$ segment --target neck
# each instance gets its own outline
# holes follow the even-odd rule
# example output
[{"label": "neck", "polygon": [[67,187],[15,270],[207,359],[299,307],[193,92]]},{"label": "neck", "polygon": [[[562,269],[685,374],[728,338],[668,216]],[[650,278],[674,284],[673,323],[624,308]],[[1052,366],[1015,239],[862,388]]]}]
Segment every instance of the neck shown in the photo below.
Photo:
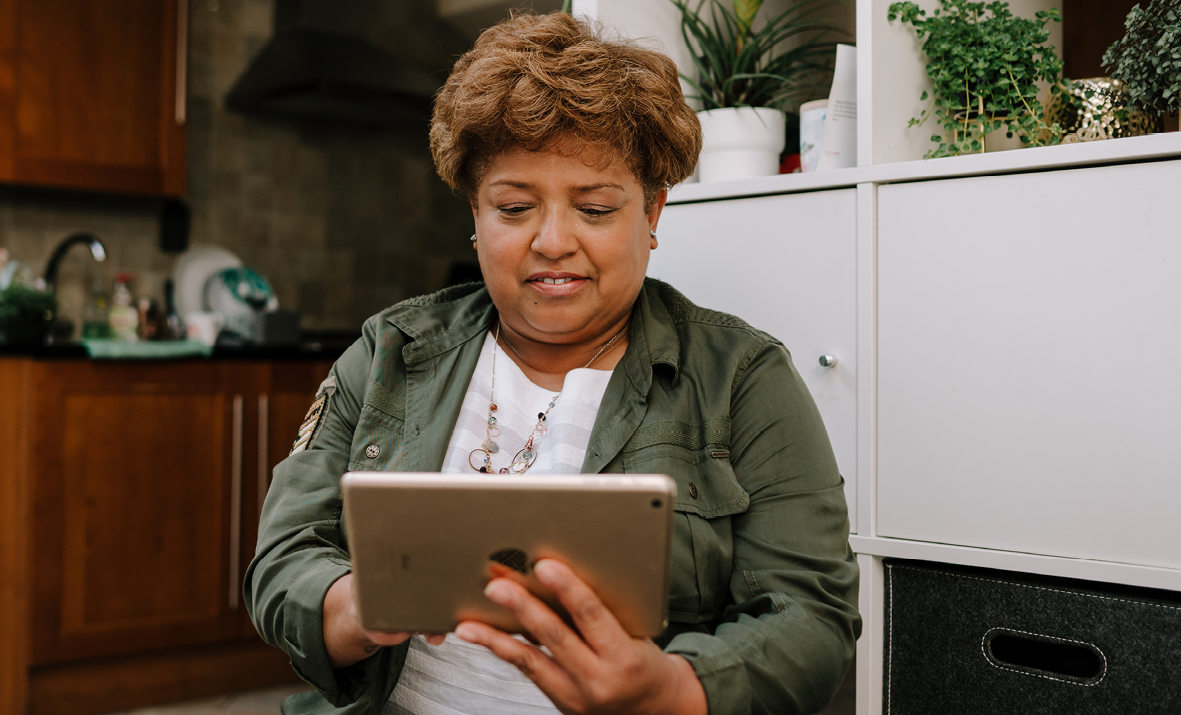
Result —
[{"label": "neck", "polygon": [[[613,325],[589,339],[567,344],[554,344],[533,340],[515,331],[509,325],[501,324],[499,338],[502,349],[534,383],[551,390],[561,390],[566,374],[571,370],[586,367],[588,362],[595,360],[589,367],[602,370],[612,370],[624,354],[628,340],[629,314]],[[616,336],[615,341],[603,349]]]}]

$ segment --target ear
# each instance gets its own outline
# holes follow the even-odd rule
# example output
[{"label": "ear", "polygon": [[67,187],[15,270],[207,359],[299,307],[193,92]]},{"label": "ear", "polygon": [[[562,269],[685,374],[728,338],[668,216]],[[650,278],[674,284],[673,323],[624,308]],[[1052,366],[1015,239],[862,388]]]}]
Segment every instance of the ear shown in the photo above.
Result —
[{"label": "ear", "polygon": [[[667,201],[668,192],[667,188],[661,188],[657,194],[652,204],[646,211],[648,222],[649,231],[656,232],[660,216]],[[652,237],[650,247],[654,251],[658,246],[657,238]]]}]

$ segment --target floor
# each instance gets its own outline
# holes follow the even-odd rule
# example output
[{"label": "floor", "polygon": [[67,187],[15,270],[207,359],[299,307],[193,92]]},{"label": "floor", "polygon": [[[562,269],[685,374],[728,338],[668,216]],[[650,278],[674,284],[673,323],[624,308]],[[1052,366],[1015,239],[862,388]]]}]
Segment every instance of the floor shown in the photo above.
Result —
[{"label": "floor", "polygon": [[[115,713],[109,715],[279,715],[281,701],[290,694],[308,689],[308,686],[281,686],[280,687],[219,696]],[[850,668],[850,673],[831,705],[818,715],[854,715],[854,685],[853,672],[856,668]]]}]

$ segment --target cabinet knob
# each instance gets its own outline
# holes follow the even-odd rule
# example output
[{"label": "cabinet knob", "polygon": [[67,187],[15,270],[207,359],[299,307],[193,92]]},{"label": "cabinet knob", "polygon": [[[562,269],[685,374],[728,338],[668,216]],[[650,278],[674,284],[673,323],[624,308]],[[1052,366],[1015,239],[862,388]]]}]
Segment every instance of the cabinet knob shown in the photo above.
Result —
[{"label": "cabinet knob", "polygon": [[824,367],[829,368],[835,367],[838,361],[835,356],[826,354],[819,357],[819,364]]}]

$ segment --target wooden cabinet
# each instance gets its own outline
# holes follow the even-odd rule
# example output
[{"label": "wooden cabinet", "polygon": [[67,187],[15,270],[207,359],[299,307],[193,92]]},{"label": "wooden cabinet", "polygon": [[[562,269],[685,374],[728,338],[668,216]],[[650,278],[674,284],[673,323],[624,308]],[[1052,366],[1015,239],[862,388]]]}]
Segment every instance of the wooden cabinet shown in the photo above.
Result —
[{"label": "wooden cabinet", "polygon": [[[0,409],[0,428],[10,456],[3,463],[0,490],[28,504],[23,510],[6,503],[25,527],[4,529],[5,540],[21,547],[0,549],[0,574],[27,573],[27,588],[0,593],[25,618],[0,616],[0,640],[26,641],[27,648],[0,649],[0,703],[27,701],[30,712],[80,715],[294,679],[285,655],[259,642],[240,597],[242,579],[255,547],[259,512],[274,465],[287,456],[298,425],[331,363],[311,360],[253,361],[107,362],[0,359],[0,386],[9,386]],[[137,688],[115,688],[121,666],[140,680]]]},{"label": "wooden cabinet", "polygon": [[34,503],[35,585],[33,665],[168,646],[217,641],[238,636],[241,605],[236,591],[230,592],[244,557],[241,536],[243,466],[253,445],[246,440],[246,396],[261,390],[260,366],[207,362],[182,365],[78,362],[66,370],[59,363],[44,362],[33,370],[38,395],[33,424],[32,486]]},{"label": "wooden cabinet", "polygon": [[[857,525],[857,197],[855,189],[666,206],[660,221],[660,246],[651,254],[648,275],[665,280],[700,306],[733,314],[778,338],[789,349],[795,366],[809,388],[825,423],[846,488],[851,525]],[[819,364],[824,355],[837,359],[831,368]]]},{"label": "wooden cabinet", "polygon": [[0,0],[0,181],[150,195],[183,195],[185,188],[185,63],[187,0]]}]

